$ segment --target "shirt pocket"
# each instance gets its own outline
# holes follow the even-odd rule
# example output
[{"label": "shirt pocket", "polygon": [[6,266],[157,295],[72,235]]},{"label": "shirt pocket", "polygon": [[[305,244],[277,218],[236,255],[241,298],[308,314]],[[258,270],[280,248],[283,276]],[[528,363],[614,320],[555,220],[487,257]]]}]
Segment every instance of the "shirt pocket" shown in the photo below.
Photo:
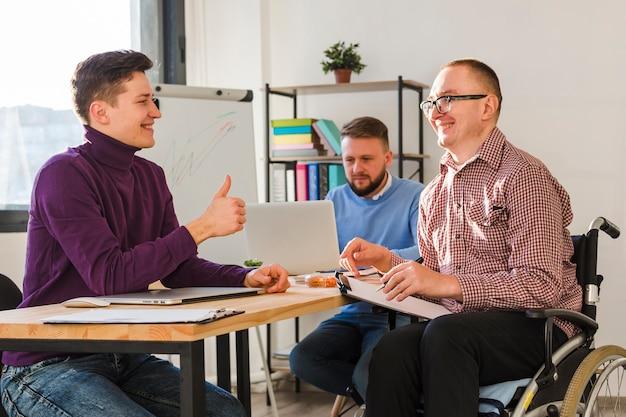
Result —
[{"label": "shirt pocket", "polygon": [[509,212],[504,204],[493,203],[486,207],[482,202],[471,206],[468,212],[468,223],[470,234],[470,239],[472,248],[483,255],[489,255],[489,257],[501,259],[506,258],[508,251],[508,244],[506,239],[508,226]]}]

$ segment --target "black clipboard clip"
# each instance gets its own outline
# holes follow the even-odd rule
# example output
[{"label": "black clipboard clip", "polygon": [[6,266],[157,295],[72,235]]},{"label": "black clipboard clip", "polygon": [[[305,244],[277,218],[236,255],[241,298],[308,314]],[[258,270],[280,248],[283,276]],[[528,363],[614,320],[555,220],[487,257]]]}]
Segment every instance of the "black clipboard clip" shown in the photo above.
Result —
[{"label": "black clipboard clip", "polygon": [[338,288],[342,295],[347,295],[349,290],[351,290],[349,283],[342,271],[336,269],[335,273],[334,273]]}]

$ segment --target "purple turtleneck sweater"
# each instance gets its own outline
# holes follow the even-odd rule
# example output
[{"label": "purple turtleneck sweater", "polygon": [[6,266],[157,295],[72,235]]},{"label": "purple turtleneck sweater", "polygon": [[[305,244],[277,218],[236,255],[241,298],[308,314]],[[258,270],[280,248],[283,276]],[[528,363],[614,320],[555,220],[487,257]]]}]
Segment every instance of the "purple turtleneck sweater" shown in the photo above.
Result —
[{"label": "purple turtleneck sweater", "polygon": [[[142,291],[147,290],[149,284],[158,280],[168,287],[209,286],[242,286],[248,269],[237,266],[217,264],[197,257],[197,246],[186,228],[179,226],[163,171],[158,165],[135,155],[139,149],[122,143],[86,125],[85,143],[54,156],[43,165],[35,180],[31,200],[24,283],[24,299],[19,308],[56,303],[79,296],[97,296]],[[55,356],[71,356],[67,353],[3,352],[2,362],[8,365],[24,366]]]}]

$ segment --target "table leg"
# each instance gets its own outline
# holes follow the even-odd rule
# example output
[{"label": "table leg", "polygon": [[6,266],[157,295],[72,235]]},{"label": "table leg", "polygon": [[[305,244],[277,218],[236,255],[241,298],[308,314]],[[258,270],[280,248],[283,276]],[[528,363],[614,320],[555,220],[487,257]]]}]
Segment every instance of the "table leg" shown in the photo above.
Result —
[{"label": "table leg", "polygon": [[232,388],[231,383],[230,351],[230,343],[229,334],[216,336],[216,346],[217,368],[217,385],[230,393]]},{"label": "table leg", "polygon": [[[300,341],[300,330],[299,332],[300,326],[299,317],[295,317],[295,341],[297,345]],[[300,380],[297,376],[295,379],[295,392],[299,394],[301,387]]]},{"label": "table leg", "polygon": [[237,369],[237,395],[244,407],[248,416],[251,417],[251,399],[250,376],[249,351],[249,336],[248,329],[247,329],[236,332],[236,347]]},{"label": "table leg", "polygon": [[199,340],[186,344],[180,353],[181,378],[180,397],[181,416],[186,416],[201,417],[206,415],[205,382],[204,349],[204,340]]}]

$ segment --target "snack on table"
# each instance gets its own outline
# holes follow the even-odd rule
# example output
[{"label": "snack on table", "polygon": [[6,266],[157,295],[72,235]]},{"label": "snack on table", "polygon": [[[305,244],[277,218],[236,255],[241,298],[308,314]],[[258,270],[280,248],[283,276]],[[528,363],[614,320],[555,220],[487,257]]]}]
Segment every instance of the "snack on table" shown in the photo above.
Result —
[{"label": "snack on table", "polygon": [[305,282],[308,287],[317,288],[327,288],[336,287],[336,280],[334,276],[335,275],[327,276],[313,274],[305,275]]}]

